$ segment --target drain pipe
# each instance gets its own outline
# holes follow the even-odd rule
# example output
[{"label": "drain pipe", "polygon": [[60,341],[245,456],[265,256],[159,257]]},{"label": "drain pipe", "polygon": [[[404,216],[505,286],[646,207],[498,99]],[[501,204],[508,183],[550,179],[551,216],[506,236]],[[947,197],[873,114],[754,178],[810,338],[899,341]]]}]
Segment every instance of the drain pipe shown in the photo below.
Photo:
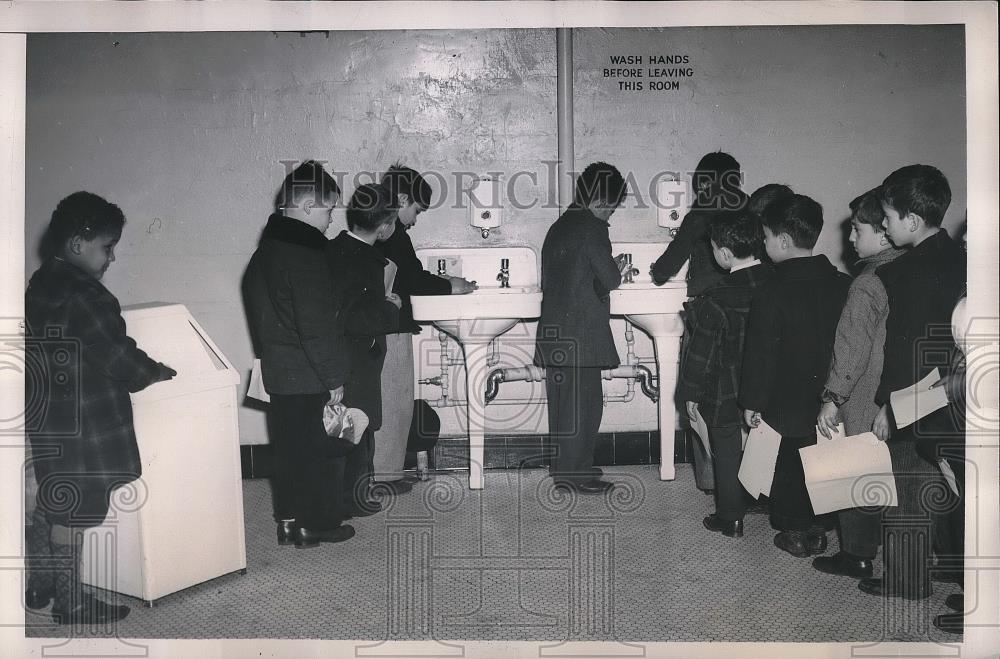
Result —
[{"label": "drain pipe", "polygon": [[557,140],[558,144],[557,171],[557,192],[561,211],[565,211],[572,201],[574,188],[573,171],[575,163],[573,113],[573,28],[556,28],[557,83]]},{"label": "drain pipe", "polygon": [[[646,366],[639,364],[627,364],[611,369],[604,369],[601,373],[603,379],[616,379],[621,378],[629,380],[629,392],[619,397],[606,397],[606,402],[627,402],[631,400],[631,393],[634,381],[638,380],[643,393],[654,402],[658,401],[659,392],[657,386],[653,384],[654,377],[652,371]],[[501,383],[517,381],[539,382],[545,380],[545,369],[534,365],[520,367],[502,368],[492,369],[487,378],[485,400],[488,405],[497,397]],[[541,402],[533,399],[532,401],[516,401],[519,402]]]}]

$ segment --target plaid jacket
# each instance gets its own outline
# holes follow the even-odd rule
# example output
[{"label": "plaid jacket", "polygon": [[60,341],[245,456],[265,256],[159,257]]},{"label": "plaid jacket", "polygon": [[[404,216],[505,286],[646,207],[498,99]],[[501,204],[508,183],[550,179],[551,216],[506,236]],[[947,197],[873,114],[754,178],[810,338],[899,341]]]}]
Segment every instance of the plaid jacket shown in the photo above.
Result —
[{"label": "plaid jacket", "polygon": [[676,394],[677,401],[693,401],[699,403],[700,412],[709,427],[726,427],[742,424],[741,413],[736,401],[739,390],[747,319],[753,292],[769,279],[772,273],[771,265],[763,263],[728,274],[719,282],[685,304],[685,339]]},{"label": "plaid jacket", "polygon": [[140,390],[158,380],[159,364],[146,355],[127,334],[118,300],[98,281],[70,263],[57,259],[48,259],[31,278],[24,298],[27,320],[29,370],[26,374],[26,400],[28,408],[28,436],[31,444],[36,476],[41,487],[48,477],[87,490],[129,482],[141,476],[141,465],[134,429],[130,393]]}]

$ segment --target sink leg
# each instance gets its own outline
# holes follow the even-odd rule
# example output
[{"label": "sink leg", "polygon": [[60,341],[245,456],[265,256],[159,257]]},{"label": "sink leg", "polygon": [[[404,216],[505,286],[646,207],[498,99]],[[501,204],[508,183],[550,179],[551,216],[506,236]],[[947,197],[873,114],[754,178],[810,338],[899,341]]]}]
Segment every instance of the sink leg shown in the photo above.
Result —
[{"label": "sink leg", "polygon": [[660,480],[675,480],[674,462],[676,417],[677,411],[674,398],[678,374],[678,364],[680,344],[680,336],[657,336],[654,341],[659,371],[659,390],[658,411],[660,435],[660,449],[661,455]]},{"label": "sink leg", "polygon": [[464,347],[467,383],[467,413],[469,444],[469,487],[473,490],[483,489],[484,485],[483,471],[484,461],[485,415],[485,383],[488,373],[488,344],[467,342]]}]

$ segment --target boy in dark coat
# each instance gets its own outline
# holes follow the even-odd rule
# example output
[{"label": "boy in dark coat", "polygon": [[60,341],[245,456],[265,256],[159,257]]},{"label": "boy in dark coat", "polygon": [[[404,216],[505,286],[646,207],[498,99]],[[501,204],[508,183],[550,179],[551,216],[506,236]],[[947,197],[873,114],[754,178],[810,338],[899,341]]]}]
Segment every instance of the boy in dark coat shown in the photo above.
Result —
[{"label": "boy in dark coat", "polygon": [[714,258],[718,265],[729,272],[720,282],[685,304],[686,340],[675,397],[684,402],[693,422],[699,413],[708,427],[715,477],[716,512],[703,519],[706,529],[732,537],[743,536],[743,518],[751,500],[737,477],[742,455],[743,416],[737,405],[747,318],[753,293],[771,278],[772,268],[759,260],[763,253],[763,235],[759,218],[748,210],[720,215],[713,220],[709,233]]},{"label": "boy in dark coat", "polygon": [[698,164],[692,178],[696,198],[689,212],[684,217],[676,235],[664,252],[651,267],[651,275],[655,284],[661,285],[677,274],[685,263],[690,260],[687,272],[687,293],[692,297],[700,294],[723,278],[725,274],[716,264],[709,244],[708,231],[711,221],[719,212],[739,210],[745,207],[747,200],[746,194],[741,190],[742,175],[739,164],[733,156],[722,152],[713,152],[704,156]]},{"label": "boy in dark coat", "polygon": [[811,254],[823,226],[822,208],[817,202],[803,195],[792,195],[768,206],[762,219],[765,249],[775,266],[774,277],[754,295],[749,318],[739,398],[748,426],[755,427],[763,420],[782,436],[770,496],[771,523],[779,532],[774,539],[775,546],[799,558],[825,551],[827,543],[823,528],[818,526],[806,488],[799,449],[816,443],[815,423],[821,402],[820,398],[829,368],[835,332],[850,282],[846,274],[838,272],[825,256]]},{"label": "boy in dark coat", "polygon": [[[28,431],[38,489],[33,524],[27,530],[28,589],[25,602],[29,608],[42,608],[54,597],[52,615],[58,624],[102,624],[123,618],[130,612],[127,606],[115,606],[82,592],[80,569],[83,529],[102,524],[108,512],[112,489],[141,477],[142,469],[134,428],[130,394],[177,375],[172,369],[148,357],[128,335],[118,300],[99,282],[111,263],[126,219],[119,207],[90,192],[77,192],[60,201],[53,214],[41,249],[46,259],[30,280],[25,297],[29,351],[48,372],[63,375],[65,385],[39,389],[35,377],[26,380],[26,401],[44,405],[39,426]],[[59,569],[40,565],[49,557],[59,560]]]},{"label": "boy in dark coat", "polygon": [[950,322],[952,313],[966,286],[967,268],[965,253],[940,226],[952,198],[948,181],[936,167],[913,165],[896,170],[882,184],[882,201],[886,233],[893,244],[907,252],[875,271],[885,288],[888,299],[884,364],[875,400],[881,406],[872,427],[877,437],[889,443],[896,477],[898,506],[883,513],[884,518],[901,517],[911,524],[894,524],[884,530],[884,578],[860,580],[859,589],[872,595],[922,599],[931,595],[929,568],[930,550],[926,522],[933,517],[926,491],[941,480],[935,463],[944,448],[951,448],[955,455],[964,456],[964,439],[955,410],[949,405],[900,430],[895,429],[889,398],[891,392],[909,387],[938,366],[947,378],[950,368],[939,357],[955,344]]},{"label": "boy in dark coat", "polygon": [[374,246],[375,242],[387,239],[394,231],[397,212],[395,202],[387,188],[381,185],[364,185],[355,190],[347,209],[348,228],[327,244],[326,253],[343,319],[345,337],[343,348],[350,359],[350,367],[345,384],[344,405],[361,409],[369,416],[369,424],[356,448],[338,461],[338,470],[342,471],[344,489],[340,497],[349,516],[363,516],[373,514],[381,509],[379,503],[370,497],[370,486],[374,471],[373,436],[382,424],[381,372],[385,356],[386,334],[398,332],[400,297],[384,290],[384,272],[387,261]]},{"label": "boy in dark coat", "polygon": [[275,455],[274,493],[279,545],[295,543],[296,547],[316,547],[322,542],[341,542],[355,535],[353,527],[342,524],[345,515],[338,506],[342,482],[335,468],[335,457],[351,448],[346,441],[328,438],[323,423],[323,407],[341,402],[350,366],[343,336],[343,321],[324,250],[327,243],[325,236],[340,188],[319,163],[308,161],[289,174],[283,183],[275,214],[271,215],[248,266],[244,282],[249,327],[260,352],[263,383],[271,398],[269,409]]},{"label": "boy in dark coat", "polygon": [[627,193],[624,180],[616,168],[606,163],[593,163],[577,178],[574,202],[548,230],[542,249],[542,303],[536,342],[535,364],[545,366],[549,430],[556,453],[551,460],[550,473],[557,487],[573,489],[583,493],[600,493],[612,487],[610,482],[600,480],[593,465],[593,451],[603,412],[601,369],[617,367],[620,363],[610,328],[610,291],[620,286],[622,270],[630,265],[612,257],[608,221]]}]

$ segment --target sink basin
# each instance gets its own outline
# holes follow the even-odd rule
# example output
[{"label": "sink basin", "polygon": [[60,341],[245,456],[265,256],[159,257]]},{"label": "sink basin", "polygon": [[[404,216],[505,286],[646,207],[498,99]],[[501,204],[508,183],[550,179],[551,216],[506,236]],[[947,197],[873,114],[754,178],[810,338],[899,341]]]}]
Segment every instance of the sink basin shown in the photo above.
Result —
[{"label": "sink basin", "polygon": [[683,303],[687,298],[686,286],[684,282],[669,282],[661,286],[656,286],[651,281],[623,284],[617,289],[612,291],[610,297],[610,314],[618,316],[624,316],[654,337],[661,336],[679,336],[683,330],[679,316]]},{"label": "sink basin", "polygon": [[537,318],[540,313],[542,294],[538,286],[519,286],[510,288],[484,287],[466,295],[420,296],[411,297],[414,319],[419,322],[430,322],[462,343],[475,342],[489,342],[512,327],[521,320]]}]

